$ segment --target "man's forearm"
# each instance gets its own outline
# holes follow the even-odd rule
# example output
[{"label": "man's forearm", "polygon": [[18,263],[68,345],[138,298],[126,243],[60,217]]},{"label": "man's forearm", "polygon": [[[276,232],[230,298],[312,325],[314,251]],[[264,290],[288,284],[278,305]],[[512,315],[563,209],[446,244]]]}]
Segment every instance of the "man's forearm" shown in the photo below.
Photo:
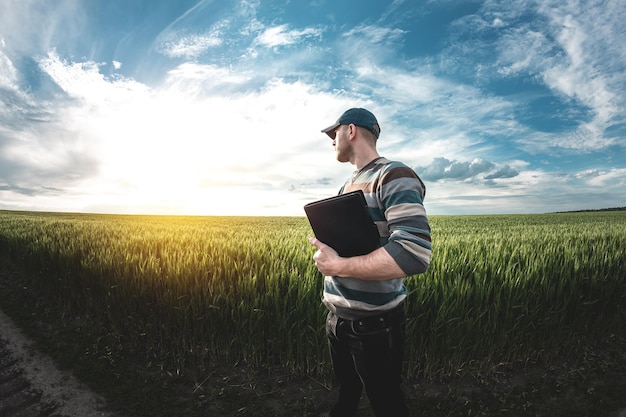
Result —
[{"label": "man's forearm", "polygon": [[314,238],[310,238],[311,245],[317,246],[318,250],[313,258],[318,269],[325,275],[345,277],[350,277],[367,280],[384,280],[405,277],[406,275],[389,253],[384,248],[380,248],[366,255],[346,258],[338,256],[333,249]]},{"label": "man's forearm", "polygon": [[344,276],[367,280],[382,280],[400,278],[407,276],[387,251],[383,248],[380,248],[366,255],[347,258],[342,258],[342,266],[340,272],[337,276]]}]

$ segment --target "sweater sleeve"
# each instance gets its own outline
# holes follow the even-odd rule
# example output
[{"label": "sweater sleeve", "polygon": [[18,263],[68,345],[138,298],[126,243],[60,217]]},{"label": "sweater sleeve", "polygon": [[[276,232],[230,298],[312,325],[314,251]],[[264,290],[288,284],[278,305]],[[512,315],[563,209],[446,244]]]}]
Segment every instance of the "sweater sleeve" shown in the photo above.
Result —
[{"label": "sweater sleeve", "polygon": [[403,164],[395,163],[390,166],[382,176],[377,190],[384,209],[384,215],[388,224],[390,234],[388,243],[384,247],[404,272],[408,276],[425,272],[429,267],[432,251],[430,228],[423,202],[425,195],[425,187],[421,180],[413,170]]}]

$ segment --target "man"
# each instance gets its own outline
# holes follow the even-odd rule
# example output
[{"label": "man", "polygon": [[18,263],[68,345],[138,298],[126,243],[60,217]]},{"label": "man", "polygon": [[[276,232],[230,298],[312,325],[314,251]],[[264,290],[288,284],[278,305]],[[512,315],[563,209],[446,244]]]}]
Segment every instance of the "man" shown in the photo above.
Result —
[{"label": "man", "polygon": [[366,109],[352,108],[343,113],[335,123],[322,131],[332,138],[338,162],[352,163],[357,169],[340,190],[340,194],[363,189],[372,216],[378,227],[382,246],[367,255],[345,258],[341,257],[330,247],[314,238],[309,242],[318,249],[313,257],[316,266],[325,277],[323,301],[329,310],[326,328],[333,367],[340,388],[338,401],[330,412],[323,413],[318,416],[349,417],[355,414],[364,387],[376,417],[408,417],[408,411],[401,387],[402,360],[404,355],[406,318],[403,304],[408,291],[403,283],[404,277],[425,272],[429,266],[431,254],[430,229],[423,204],[425,186],[414,171],[402,163],[390,161],[378,154],[376,145],[381,129],[376,117]]}]

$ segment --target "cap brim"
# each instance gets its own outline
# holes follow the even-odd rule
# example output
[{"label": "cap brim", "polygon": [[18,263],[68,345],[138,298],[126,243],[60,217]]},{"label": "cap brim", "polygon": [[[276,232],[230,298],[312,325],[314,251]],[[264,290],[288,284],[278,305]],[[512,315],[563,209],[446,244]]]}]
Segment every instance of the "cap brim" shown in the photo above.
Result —
[{"label": "cap brim", "polygon": [[321,132],[325,133],[332,139],[334,139],[334,137],[330,134],[341,124],[338,122],[326,128],[321,130]]}]

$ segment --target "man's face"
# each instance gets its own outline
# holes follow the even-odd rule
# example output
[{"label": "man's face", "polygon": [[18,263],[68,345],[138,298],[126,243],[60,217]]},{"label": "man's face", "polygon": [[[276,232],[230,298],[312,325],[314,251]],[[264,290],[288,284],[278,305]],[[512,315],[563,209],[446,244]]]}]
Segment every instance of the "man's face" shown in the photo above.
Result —
[{"label": "man's face", "polygon": [[335,147],[336,157],[339,162],[349,162],[353,153],[352,147],[349,138],[349,125],[339,125],[335,131],[335,137],[333,141],[333,146]]}]

